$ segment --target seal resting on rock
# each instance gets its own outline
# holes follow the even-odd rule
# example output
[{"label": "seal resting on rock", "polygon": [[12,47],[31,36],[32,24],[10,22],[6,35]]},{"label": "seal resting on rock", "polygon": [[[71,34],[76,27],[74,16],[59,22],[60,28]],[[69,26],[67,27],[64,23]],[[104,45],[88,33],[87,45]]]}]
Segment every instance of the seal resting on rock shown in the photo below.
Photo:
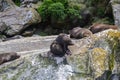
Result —
[{"label": "seal resting on rock", "polygon": [[16,59],[20,57],[20,55],[19,55],[15,52],[10,52],[8,53],[4,53],[0,54],[0,65],[6,62],[8,62]]},{"label": "seal resting on rock", "polygon": [[69,31],[70,37],[71,38],[80,39],[84,37],[87,37],[92,35],[92,33],[89,29],[77,27],[73,28],[73,29]]},{"label": "seal resting on rock", "polygon": [[51,54],[52,52],[53,56],[63,57],[65,54],[70,55],[71,53],[69,49],[68,48],[69,45],[73,45],[73,43],[70,38],[67,34],[66,34],[63,33],[59,34],[57,38],[54,40],[50,46],[50,52],[49,50],[48,54]]},{"label": "seal resting on rock", "polygon": [[117,26],[113,25],[104,24],[100,24],[96,23],[97,24],[92,24],[94,25],[90,26],[89,30],[93,33],[101,32],[102,31],[108,29],[112,29],[117,30],[119,28]]}]

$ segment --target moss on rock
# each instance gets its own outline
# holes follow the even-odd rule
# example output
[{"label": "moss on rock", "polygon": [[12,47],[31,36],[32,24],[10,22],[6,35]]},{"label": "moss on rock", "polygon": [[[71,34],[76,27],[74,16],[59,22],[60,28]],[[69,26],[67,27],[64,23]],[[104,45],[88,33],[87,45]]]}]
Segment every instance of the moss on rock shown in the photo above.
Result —
[{"label": "moss on rock", "polygon": [[[107,57],[106,57],[107,56],[107,51],[101,48],[94,48],[92,51],[91,54],[92,55],[92,62],[93,63],[92,66],[94,69],[93,70],[95,70],[93,73],[95,74],[96,77],[100,76],[101,74],[105,69],[106,67],[105,63],[106,63],[107,60]],[[95,70],[96,69],[96,70]]]}]

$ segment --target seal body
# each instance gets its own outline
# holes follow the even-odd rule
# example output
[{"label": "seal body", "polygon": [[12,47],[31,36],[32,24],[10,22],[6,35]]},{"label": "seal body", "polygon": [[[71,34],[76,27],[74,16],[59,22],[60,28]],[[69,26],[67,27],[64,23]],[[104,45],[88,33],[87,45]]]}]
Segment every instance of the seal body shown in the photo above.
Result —
[{"label": "seal body", "polygon": [[73,43],[69,36],[66,34],[63,33],[59,34],[57,38],[54,40],[50,46],[50,50],[49,54],[50,52],[55,56],[61,57],[64,56],[65,54],[69,54],[67,55],[71,54],[70,50],[68,48],[69,45],[73,45]]},{"label": "seal body", "polygon": [[0,65],[6,62],[8,62],[16,59],[20,57],[20,55],[19,55],[15,52],[11,52],[9,53],[4,53],[0,54]]},{"label": "seal body", "polygon": [[112,29],[117,30],[118,28],[118,27],[114,25],[102,24],[96,24],[98,23],[94,24],[91,26],[90,26],[89,30],[93,33],[95,33],[103,31],[108,29]]},{"label": "seal body", "polygon": [[73,29],[69,31],[71,39],[72,38],[79,39],[93,35],[92,34],[92,33],[89,29],[77,27],[73,28]]}]

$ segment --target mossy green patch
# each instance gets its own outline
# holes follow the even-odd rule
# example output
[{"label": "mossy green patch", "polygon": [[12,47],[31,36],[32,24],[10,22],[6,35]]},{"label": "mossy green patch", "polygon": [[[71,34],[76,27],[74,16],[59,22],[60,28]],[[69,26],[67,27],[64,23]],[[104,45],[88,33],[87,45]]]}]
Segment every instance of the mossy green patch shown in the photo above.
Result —
[{"label": "mossy green patch", "polygon": [[120,49],[120,44],[119,46],[120,42],[120,32],[118,31],[109,31],[107,35],[108,37],[108,39],[107,40],[110,46],[112,51],[111,52],[109,56],[109,63],[108,61],[109,66],[109,70],[113,70],[113,68],[115,64],[115,56],[116,56],[119,51],[120,53],[119,47]]},{"label": "mossy green patch", "polygon": [[101,48],[94,48],[91,53],[93,54],[91,54],[92,56],[92,62],[93,72],[97,78],[99,76],[104,72],[102,71],[106,70],[106,65],[105,67],[107,58],[106,55],[107,57],[107,51]]}]

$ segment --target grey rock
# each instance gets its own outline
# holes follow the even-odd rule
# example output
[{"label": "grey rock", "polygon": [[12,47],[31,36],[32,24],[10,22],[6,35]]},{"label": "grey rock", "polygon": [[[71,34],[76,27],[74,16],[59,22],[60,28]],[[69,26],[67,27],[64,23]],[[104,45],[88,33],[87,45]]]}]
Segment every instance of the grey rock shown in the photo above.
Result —
[{"label": "grey rock", "polygon": [[1,12],[0,15],[1,20],[8,26],[8,28],[5,32],[6,34],[11,36],[16,34],[20,34],[19,33],[30,25],[36,23],[40,22],[41,19],[38,13],[33,9],[23,8],[18,8],[20,7],[12,9],[11,9],[5,12]]},{"label": "grey rock", "polygon": [[7,11],[3,12],[0,13],[0,17],[3,23],[4,22],[8,27],[8,28],[5,32],[6,34],[11,36],[16,34],[20,34],[19,33],[30,25],[35,23],[39,23],[41,20],[40,16],[39,15],[34,9],[30,8],[21,8],[17,7],[12,9],[11,9]]},{"label": "grey rock", "polygon": [[36,29],[35,28],[30,30],[26,30],[20,35],[27,37],[28,36],[32,36],[34,33]]},{"label": "grey rock", "polygon": [[111,1],[113,12],[115,24],[120,27],[120,1],[118,0],[111,0]]},{"label": "grey rock", "polygon": [[41,0],[22,0],[21,5],[21,7],[23,7],[32,8],[30,7],[34,8],[34,4],[37,5],[37,3]]},{"label": "grey rock", "polygon": [[[22,8],[18,7],[14,4],[12,0],[1,0],[0,3],[0,10],[3,12],[0,12],[0,25],[4,25],[3,24],[3,23],[7,26],[7,30],[2,29],[6,35],[12,36],[18,34],[23,30],[32,24],[37,23],[39,23],[41,21],[41,17],[40,16],[37,12],[37,11],[31,8]],[[0,26],[0,28],[4,28],[1,26]]]},{"label": "grey rock", "polygon": [[[73,40],[73,43],[74,41],[75,45],[69,47],[72,53],[73,54],[69,56],[65,56],[68,64],[61,63],[57,64],[56,65],[55,60],[47,58],[43,56],[42,55],[46,54],[49,50],[50,49],[50,45],[57,36],[37,37],[30,37],[14,40],[3,42],[0,43],[0,52],[17,52],[17,53],[22,56],[18,59],[17,60],[6,63],[0,66],[0,75],[2,75],[0,78],[1,80],[5,79],[6,80],[22,80],[20,79],[27,80],[95,80],[96,77],[99,80],[107,79],[105,78],[107,75],[105,71],[108,70],[108,56],[112,51],[110,50],[112,50],[106,39],[112,40],[108,34],[109,32],[116,33],[118,32],[120,35],[120,32],[119,31],[111,30],[105,30],[105,31],[92,35],[94,36],[84,38],[82,39]],[[118,76],[113,76],[113,78],[117,80]],[[103,78],[99,78],[97,77],[103,76]],[[58,59],[60,62],[60,58],[55,58]],[[119,64],[120,64],[120,62],[116,63]],[[116,67],[117,69],[120,67]]]},{"label": "grey rock", "polygon": [[120,80],[120,75],[116,74],[112,74],[110,77],[110,80]]},{"label": "grey rock", "polygon": [[40,0],[22,0],[23,3],[35,3],[39,1]]},{"label": "grey rock", "polygon": [[0,0],[0,12],[5,11],[8,9],[12,8],[16,6],[12,1],[13,0]]},{"label": "grey rock", "polygon": [[9,38],[5,38],[1,41],[6,41],[10,40],[19,39],[24,38],[20,35],[16,35],[14,36]]},{"label": "grey rock", "polygon": [[44,49],[48,50],[50,45],[52,42],[56,37],[57,36],[52,36],[48,37],[50,36],[42,37],[38,36],[40,37],[33,37],[21,38],[18,34],[17,38],[19,37],[20,39],[15,39],[7,41],[0,43],[0,52],[22,52],[26,51],[39,50]]},{"label": "grey rock", "polygon": [[0,35],[0,42],[3,42],[6,38],[6,36],[1,34]]},{"label": "grey rock", "polygon": [[7,28],[7,25],[3,22],[1,20],[0,25],[0,33],[4,32]]}]

